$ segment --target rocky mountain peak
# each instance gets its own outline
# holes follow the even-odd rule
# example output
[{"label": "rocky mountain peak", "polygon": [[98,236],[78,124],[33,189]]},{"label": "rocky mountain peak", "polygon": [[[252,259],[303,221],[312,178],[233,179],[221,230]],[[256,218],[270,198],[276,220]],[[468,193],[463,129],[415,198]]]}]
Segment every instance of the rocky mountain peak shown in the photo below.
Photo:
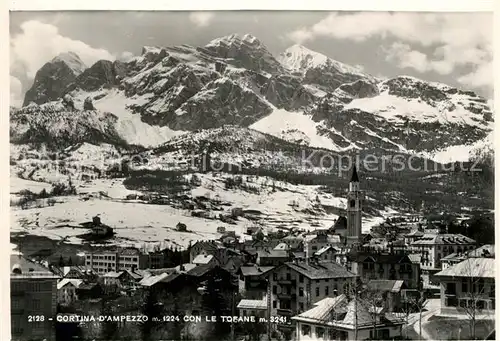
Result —
[{"label": "rocky mountain peak", "polygon": [[291,71],[305,72],[308,68],[324,65],[328,59],[325,55],[311,50],[299,44],[295,44],[287,49],[279,55],[278,60],[283,66]]},{"label": "rocky mountain peak", "polygon": [[58,55],[49,62],[43,65],[41,69],[37,71],[32,87],[26,92],[23,105],[27,105],[32,102],[39,104],[41,104],[59,99],[63,95],[68,86],[73,83],[78,76],[83,73],[86,67],[77,54],[72,52],[69,52]]},{"label": "rocky mountain peak", "polygon": [[62,53],[55,57],[49,62],[51,63],[64,63],[77,75],[81,74],[87,67],[85,64],[76,53],[69,51],[71,52],[66,52]]},{"label": "rocky mountain peak", "polygon": [[260,42],[257,38],[250,34],[246,34],[241,37],[235,33],[224,37],[214,39],[205,45],[204,49],[213,55],[220,58],[229,59],[231,63],[238,67],[246,68],[250,70],[259,72],[276,73],[284,72],[281,65],[269,51],[265,45]]}]

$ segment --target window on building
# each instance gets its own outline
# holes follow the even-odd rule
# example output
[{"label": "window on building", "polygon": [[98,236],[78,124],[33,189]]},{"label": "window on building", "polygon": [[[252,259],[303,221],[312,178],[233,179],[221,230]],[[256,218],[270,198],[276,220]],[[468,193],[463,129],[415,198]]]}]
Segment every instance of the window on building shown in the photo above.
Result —
[{"label": "window on building", "polygon": [[350,203],[350,207],[355,207],[355,200],[351,200]]},{"label": "window on building", "polygon": [[275,273],[273,273],[273,280],[276,281],[278,280],[278,275],[275,271]]},{"label": "window on building", "polygon": [[35,299],[32,301],[33,305],[33,310],[38,311],[40,308],[40,301],[39,299]]},{"label": "window on building", "polygon": [[299,287],[299,297],[303,297],[304,295],[304,288],[303,287]]},{"label": "window on building", "polygon": [[325,288],[325,296],[328,296],[329,294],[329,288],[327,285]]},{"label": "window on building", "polygon": [[37,330],[38,331],[43,329],[44,327],[44,322],[42,321],[35,321],[31,323],[31,325],[33,330]]},{"label": "window on building", "polygon": [[277,287],[275,284],[272,289],[273,294],[277,294]]},{"label": "window on building", "polygon": [[302,331],[301,329],[302,335],[306,336],[310,336],[311,334],[311,326],[306,324],[303,324],[302,327]]},{"label": "window on building", "polygon": [[478,293],[484,293],[484,278],[483,280],[482,278],[478,280]]},{"label": "window on building", "polygon": [[320,288],[318,287],[317,286],[315,292],[316,290],[316,296],[317,298],[320,294]]},{"label": "window on building", "polygon": [[304,282],[304,276],[303,275],[299,275],[299,282],[302,283]]},{"label": "window on building", "polygon": [[272,302],[273,308],[277,308],[277,301],[275,300],[273,300],[273,304]]},{"label": "window on building", "polygon": [[291,280],[291,274],[289,273],[286,274],[286,279],[289,280]]},{"label": "window on building", "polygon": [[304,303],[302,302],[299,303],[299,308],[301,312],[304,311]]},{"label": "window on building", "polygon": [[461,291],[464,293],[468,292],[468,283],[467,279],[462,279],[461,287],[462,289]]},{"label": "window on building", "polygon": [[323,337],[325,333],[325,329],[322,327],[316,327],[315,329],[316,337],[319,338],[323,338]]}]

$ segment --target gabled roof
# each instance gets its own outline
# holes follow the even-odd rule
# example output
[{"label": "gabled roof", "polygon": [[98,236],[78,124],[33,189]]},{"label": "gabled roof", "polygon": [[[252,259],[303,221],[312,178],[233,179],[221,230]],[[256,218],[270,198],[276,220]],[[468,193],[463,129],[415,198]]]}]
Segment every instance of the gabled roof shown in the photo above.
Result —
[{"label": "gabled roof", "polygon": [[20,255],[10,255],[10,275],[11,279],[18,278],[37,278],[56,279],[61,277],[56,275],[47,268],[24,257]]},{"label": "gabled roof", "polygon": [[451,266],[446,269],[439,272],[433,276],[440,277],[457,277],[480,278],[495,278],[495,268],[496,264],[494,258],[469,258],[457,264]]},{"label": "gabled roof", "polygon": [[355,251],[348,253],[348,260],[355,262],[364,262],[368,260],[378,263],[385,264],[411,263],[411,260],[409,259],[407,254],[403,253],[388,253],[366,252],[360,251],[359,253]]},{"label": "gabled roof", "polygon": [[491,244],[487,244],[480,247],[476,249],[470,251],[466,254],[470,257],[494,257],[495,255],[495,245]]},{"label": "gabled roof", "polygon": [[214,259],[213,255],[207,255],[201,254],[197,256],[193,259],[193,264],[207,264]]},{"label": "gabled roof", "polygon": [[298,315],[298,317],[310,319],[318,321],[330,321],[332,317],[332,313],[336,312],[341,313],[346,312],[347,298],[344,294],[334,297],[327,297],[321,300],[314,304],[313,308],[310,309]]},{"label": "gabled roof", "polygon": [[207,264],[199,265],[186,272],[186,274],[190,276],[199,277],[203,276],[209,272],[217,267],[217,266],[212,263],[211,264]]},{"label": "gabled roof", "polygon": [[271,250],[269,251],[263,250],[257,252],[258,256],[258,257],[263,258],[283,259],[287,259],[289,256],[288,251],[282,250]]},{"label": "gabled roof", "polygon": [[327,246],[323,247],[319,250],[315,252],[316,253],[314,254],[319,256],[326,252],[330,250],[334,251],[334,249],[330,246]]},{"label": "gabled roof", "polygon": [[474,240],[461,234],[433,234],[425,233],[420,239],[415,241],[410,244],[415,246],[422,245],[470,245],[476,242]]},{"label": "gabled roof", "polygon": [[455,261],[459,260],[463,260],[467,258],[465,254],[461,253],[452,253],[448,255],[442,258],[441,257],[441,261],[450,261],[455,260]]},{"label": "gabled roof", "polygon": [[168,277],[170,275],[167,273],[162,273],[162,274],[145,277],[141,280],[139,284],[143,286],[150,287],[160,282],[164,279]]},{"label": "gabled roof", "polygon": [[409,237],[416,236],[414,237],[424,236],[424,232],[423,232],[419,230],[414,230],[409,233],[405,235],[408,237]]},{"label": "gabled roof", "polygon": [[321,262],[315,263],[307,262],[289,262],[285,263],[289,268],[294,270],[308,278],[313,279],[345,278],[349,278],[356,277],[355,274],[350,272],[343,267],[339,264],[334,262]]},{"label": "gabled roof", "polygon": [[356,301],[352,299],[346,307],[347,313],[342,322],[341,323],[345,325],[354,326],[356,323],[356,317],[357,319],[357,326],[360,327],[367,325],[373,325],[372,313],[370,315],[369,308],[360,300]]},{"label": "gabled roof", "polygon": [[421,263],[421,258],[422,258],[421,254],[409,254],[408,257],[412,263],[419,264]]},{"label": "gabled roof", "polygon": [[367,284],[368,289],[371,290],[386,292],[391,292],[395,293],[400,292],[402,288],[403,289],[405,288],[404,281],[402,280],[370,280]]},{"label": "gabled roof", "polygon": [[57,288],[58,290],[61,289],[67,285],[71,285],[75,287],[75,288],[79,288],[79,287],[83,282],[83,280],[79,279],[73,279],[65,278],[63,279],[57,283]]},{"label": "gabled roof", "polygon": [[267,301],[265,300],[260,300],[242,299],[238,304],[237,308],[240,309],[247,309],[251,310],[255,309],[262,310],[266,310],[267,308]]},{"label": "gabled roof", "polygon": [[368,328],[373,326],[375,316],[377,319],[377,326],[381,326],[389,324],[404,324],[403,319],[395,319],[388,314],[383,314],[375,315],[370,312],[375,310],[371,308],[361,300],[352,300],[348,302],[345,295],[341,295],[333,298],[328,297],[316,303],[313,308],[294,317],[291,319],[295,320],[348,329],[354,329],[356,325],[359,328]]},{"label": "gabled roof", "polygon": [[252,266],[242,266],[240,269],[241,273],[242,271],[243,276],[260,276],[265,274],[275,268],[272,266],[260,266],[254,265]]},{"label": "gabled roof", "polygon": [[115,272],[116,271],[112,271],[110,272],[109,272],[103,275],[103,277],[108,278],[117,278],[121,277],[124,273],[123,271]]}]

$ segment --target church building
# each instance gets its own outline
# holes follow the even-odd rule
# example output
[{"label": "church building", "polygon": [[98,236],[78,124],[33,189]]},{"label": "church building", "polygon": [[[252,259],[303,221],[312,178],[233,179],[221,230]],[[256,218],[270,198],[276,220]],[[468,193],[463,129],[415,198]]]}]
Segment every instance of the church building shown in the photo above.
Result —
[{"label": "church building", "polygon": [[347,196],[347,226],[346,241],[347,245],[351,246],[356,245],[360,245],[362,236],[362,202],[364,198],[364,194],[360,189],[360,185],[359,178],[357,173],[356,166],[354,165],[351,178],[349,185],[349,190]]}]

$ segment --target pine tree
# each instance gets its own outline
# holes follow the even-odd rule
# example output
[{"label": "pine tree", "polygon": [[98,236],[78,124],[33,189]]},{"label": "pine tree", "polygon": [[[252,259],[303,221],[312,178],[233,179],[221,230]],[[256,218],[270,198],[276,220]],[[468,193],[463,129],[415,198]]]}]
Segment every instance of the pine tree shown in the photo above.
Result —
[{"label": "pine tree", "polygon": [[146,295],[142,308],[142,313],[149,318],[148,320],[142,323],[140,329],[142,341],[148,341],[152,340],[152,333],[155,326],[154,318],[159,316],[161,312],[157,301],[156,296],[153,291],[149,290]]},{"label": "pine tree", "polygon": [[[101,325],[101,338],[99,339],[106,340],[112,340],[116,339],[117,334],[118,330],[118,322],[104,320]],[[111,304],[107,298],[103,298],[101,302],[101,316],[113,316],[113,310]]]}]

